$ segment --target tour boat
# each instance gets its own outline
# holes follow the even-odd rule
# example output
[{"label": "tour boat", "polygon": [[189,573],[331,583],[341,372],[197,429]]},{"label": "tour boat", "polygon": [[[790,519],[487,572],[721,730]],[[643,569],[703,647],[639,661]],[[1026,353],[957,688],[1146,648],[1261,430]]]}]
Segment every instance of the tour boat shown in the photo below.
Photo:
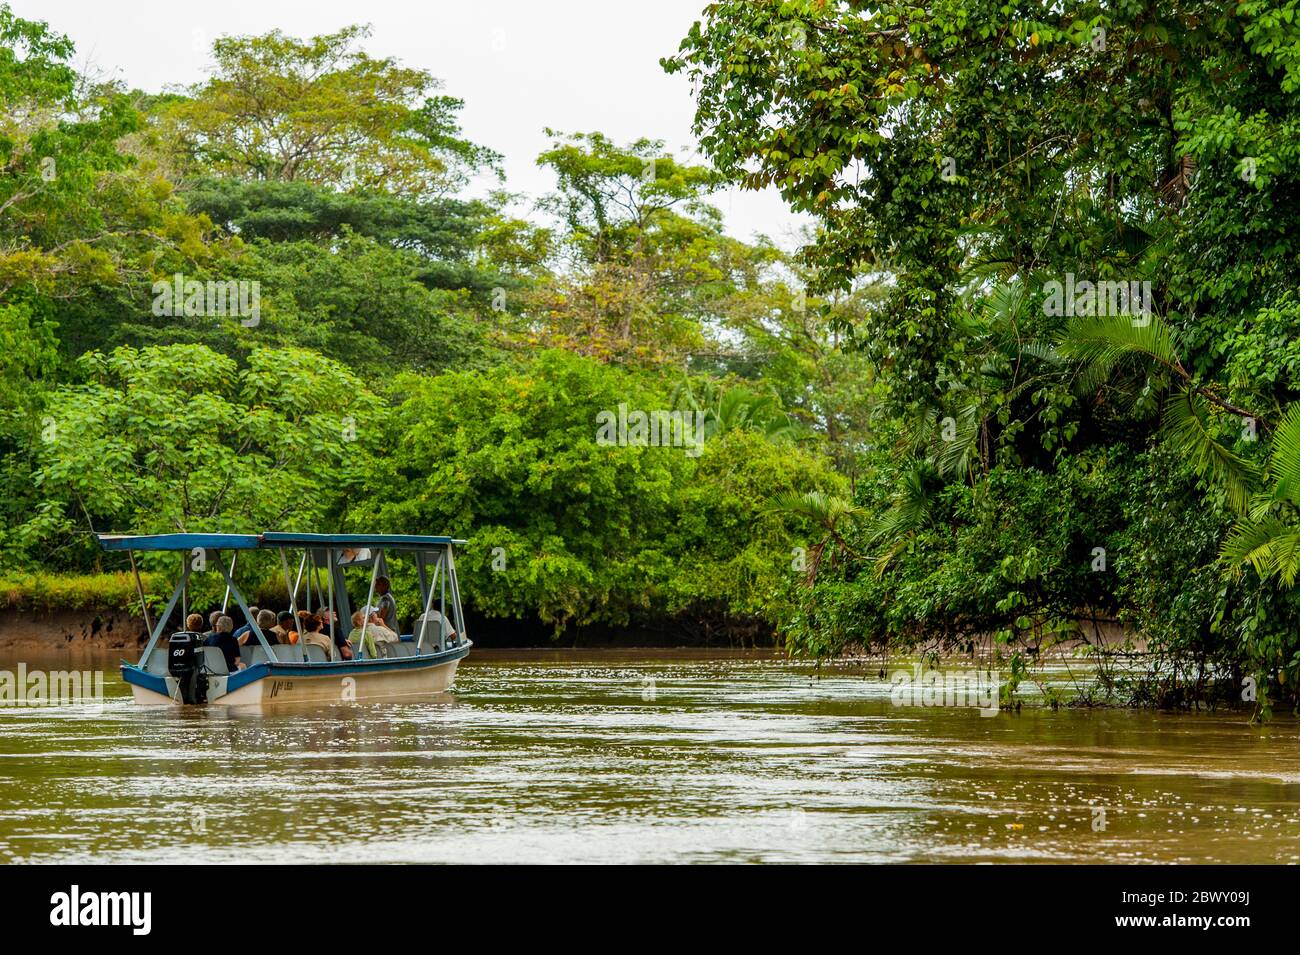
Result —
[{"label": "tour boat", "polygon": [[[149,637],[138,663],[121,665],[122,678],[131,686],[136,704],[221,705],[346,702],[431,694],[450,689],[458,664],[473,647],[466,634],[453,550],[466,541],[437,536],[279,533],[172,533],[152,535],[97,535],[104,551],[127,551]],[[370,568],[366,610],[375,607],[376,579],[387,572],[386,554],[392,552],[413,563],[419,583],[421,610],[410,633],[393,642],[368,641],[369,618],[364,619],[353,659],[342,660],[332,638],[327,649],[317,643],[271,644],[256,622],[233,576],[241,553],[277,551],[287,591],[287,607],[297,620],[299,609],[333,610],[345,635],[352,630],[347,570]],[[231,672],[221,648],[202,645],[202,635],[184,629],[191,574],[217,571],[224,580],[223,613],[233,598],[252,630],[240,652],[242,667]],[[151,619],[135,557],[136,552],[175,552],[183,555],[180,578],[156,624]],[[162,638],[179,603],[182,626]],[[290,554],[299,555],[296,576],[290,573]]]}]

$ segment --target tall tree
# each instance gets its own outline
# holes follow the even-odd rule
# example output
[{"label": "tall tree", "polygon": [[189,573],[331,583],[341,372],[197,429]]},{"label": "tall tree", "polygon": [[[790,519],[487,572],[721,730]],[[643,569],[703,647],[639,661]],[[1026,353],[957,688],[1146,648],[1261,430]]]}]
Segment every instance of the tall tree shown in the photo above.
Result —
[{"label": "tall tree", "polygon": [[415,197],[443,195],[462,184],[470,173],[498,162],[498,155],[463,138],[456,117],[464,102],[435,93],[441,83],[426,71],[404,67],[391,58],[374,58],[356,47],[370,32],[367,26],[349,26],[335,33],[301,40],[276,31],[260,36],[224,37],[214,42],[215,73],[211,78],[190,88],[186,98],[159,104],[165,129],[193,170],[256,180],[295,181]]}]

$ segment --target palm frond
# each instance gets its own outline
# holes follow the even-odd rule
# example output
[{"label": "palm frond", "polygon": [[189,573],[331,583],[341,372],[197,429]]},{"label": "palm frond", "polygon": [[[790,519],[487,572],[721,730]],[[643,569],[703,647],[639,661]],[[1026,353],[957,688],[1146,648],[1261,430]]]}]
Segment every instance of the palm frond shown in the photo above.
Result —
[{"label": "palm frond", "polygon": [[1051,364],[1060,364],[1063,357],[1055,344],[1041,341],[1029,341],[1020,345],[1020,350],[1023,354]]},{"label": "palm frond", "polygon": [[941,426],[938,450],[934,457],[935,466],[940,476],[947,478],[963,477],[969,473],[972,461],[972,456],[979,433],[980,419],[978,405],[970,404],[960,410],[954,420],[953,435],[951,439],[946,439],[943,435]]},{"label": "palm frond", "polygon": [[1293,403],[1284,414],[1273,433],[1270,448],[1269,475],[1273,485],[1271,497],[1276,501],[1289,501],[1300,506],[1300,403]]},{"label": "palm frond", "polygon": [[926,462],[919,462],[903,472],[900,487],[891,505],[870,530],[868,537],[869,546],[884,546],[876,561],[876,574],[882,574],[891,560],[915,533],[931,522],[934,503],[931,488],[933,473]]},{"label": "palm frond", "polygon": [[770,498],[764,513],[790,513],[806,518],[811,522],[829,530],[836,530],[841,521],[861,513],[861,509],[846,499],[819,491],[799,492],[784,492]]},{"label": "palm frond", "polygon": [[1245,565],[1251,565],[1263,580],[1278,576],[1286,587],[1292,587],[1300,570],[1300,529],[1273,517],[1257,521],[1244,521],[1237,524],[1220,550],[1220,560],[1227,565],[1231,576],[1239,578]]},{"label": "palm frond", "polygon": [[1073,317],[1061,333],[1057,350],[1066,357],[1080,361],[1107,374],[1123,358],[1129,356],[1145,356],[1172,367],[1178,364],[1174,331],[1156,315],[1145,316],[1140,324],[1130,315],[1110,315],[1097,317]]},{"label": "palm frond", "polygon": [[1229,506],[1239,514],[1245,514],[1249,508],[1253,485],[1260,477],[1255,466],[1218,442],[1212,434],[1206,420],[1205,401],[1195,392],[1185,387],[1171,395],[1165,404],[1161,434],[1176,451],[1188,458],[1197,474],[1223,490]]}]

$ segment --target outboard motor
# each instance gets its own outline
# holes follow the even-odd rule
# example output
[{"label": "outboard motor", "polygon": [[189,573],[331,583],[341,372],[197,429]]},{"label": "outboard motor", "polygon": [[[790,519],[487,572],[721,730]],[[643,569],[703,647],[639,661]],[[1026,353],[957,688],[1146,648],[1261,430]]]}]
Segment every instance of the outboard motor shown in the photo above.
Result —
[{"label": "outboard motor", "polygon": [[168,670],[171,676],[177,679],[182,700],[186,704],[203,704],[207,702],[208,681],[201,650],[202,636],[198,633],[186,631],[178,631],[170,637],[169,646]]}]

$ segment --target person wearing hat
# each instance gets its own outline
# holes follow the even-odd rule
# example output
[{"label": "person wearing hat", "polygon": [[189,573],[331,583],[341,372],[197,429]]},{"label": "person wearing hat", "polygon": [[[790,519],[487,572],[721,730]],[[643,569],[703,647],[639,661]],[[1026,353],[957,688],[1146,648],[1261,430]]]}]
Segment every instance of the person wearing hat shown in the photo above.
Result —
[{"label": "person wearing hat", "polygon": [[364,648],[366,656],[373,658],[378,656],[378,645],[388,643],[400,643],[400,636],[385,626],[378,612],[378,607],[368,606],[355,612],[352,617],[353,629],[348,638],[353,646],[361,646],[363,628],[365,637]]}]

